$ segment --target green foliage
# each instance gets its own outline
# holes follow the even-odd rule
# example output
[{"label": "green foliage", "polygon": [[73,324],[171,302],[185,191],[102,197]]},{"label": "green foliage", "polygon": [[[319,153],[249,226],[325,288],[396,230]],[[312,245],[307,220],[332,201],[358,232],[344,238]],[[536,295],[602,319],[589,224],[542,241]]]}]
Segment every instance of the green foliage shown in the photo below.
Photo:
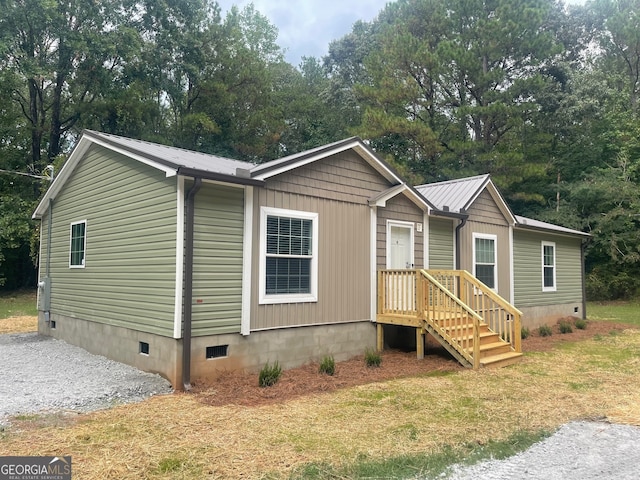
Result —
[{"label": "green foliage", "polygon": [[522,327],[521,330],[521,339],[525,339],[529,337],[530,335],[530,329],[526,327]]},{"label": "green foliage", "polygon": [[580,330],[584,330],[587,328],[588,324],[589,323],[585,320],[579,318],[575,320],[575,327]]},{"label": "green foliage", "polygon": [[380,367],[382,360],[381,354],[373,349],[367,348],[365,351],[365,363],[367,367]]},{"label": "green foliage", "polygon": [[321,362],[319,368],[319,372],[332,376],[335,372],[335,361],[333,356],[324,356]]},{"label": "green foliage", "polygon": [[561,334],[565,334],[574,332],[571,323],[565,320],[563,320],[559,322],[559,330]]},{"label": "green foliage", "polygon": [[608,321],[623,323],[635,326],[640,326],[640,304],[637,298],[632,301],[618,302],[589,302],[587,306],[588,316],[589,320]]},{"label": "green foliage", "polygon": [[20,291],[13,291],[9,293],[0,293],[0,320],[14,316],[37,316],[36,293],[31,290],[22,290]]},{"label": "green foliage", "polygon": [[268,387],[274,385],[279,379],[282,373],[282,370],[277,360],[271,365],[268,361],[261,370],[259,374],[259,387]]},{"label": "green foliage", "polygon": [[522,431],[514,434],[502,441],[491,441],[481,444],[477,442],[454,446],[445,446],[438,451],[427,454],[411,454],[379,460],[363,455],[349,464],[338,466],[325,463],[313,463],[296,468],[289,478],[292,480],[318,480],[342,478],[358,479],[389,478],[415,478],[417,473],[420,478],[439,478],[444,476],[448,471],[450,467],[456,464],[472,465],[487,459],[502,459],[510,457],[525,450],[534,444],[548,437],[551,432],[541,430],[536,432],[530,431]]},{"label": "green foliage", "polygon": [[552,331],[551,327],[547,325],[541,325],[538,329],[538,334],[542,337],[544,337],[551,336],[553,332]]}]

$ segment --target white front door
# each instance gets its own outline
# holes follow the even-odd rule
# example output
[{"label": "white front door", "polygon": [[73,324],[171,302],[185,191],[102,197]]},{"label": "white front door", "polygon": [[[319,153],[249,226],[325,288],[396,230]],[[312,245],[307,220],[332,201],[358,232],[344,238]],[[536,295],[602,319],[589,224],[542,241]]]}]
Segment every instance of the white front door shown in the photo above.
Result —
[{"label": "white front door", "polygon": [[413,224],[396,222],[389,221],[387,228],[387,269],[410,269],[414,268],[413,228]]},{"label": "white front door", "polygon": [[[414,236],[413,232],[414,224],[407,222],[402,222],[388,221],[387,226],[387,269],[399,270],[410,269],[414,269]],[[415,311],[415,277],[407,274],[399,273],[387,277],[386,293],[387,297],[387,304],[392,310],[406,311]]]}]

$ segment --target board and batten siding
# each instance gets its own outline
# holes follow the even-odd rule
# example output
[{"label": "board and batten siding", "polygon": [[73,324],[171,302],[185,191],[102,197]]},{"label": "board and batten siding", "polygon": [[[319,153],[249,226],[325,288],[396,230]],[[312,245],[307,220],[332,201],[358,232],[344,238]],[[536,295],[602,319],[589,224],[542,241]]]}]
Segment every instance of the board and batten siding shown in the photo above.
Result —
[{"label": "board and batten siding", "polygon": [[[176,178],[167,178],[163,172],[97,146],[92,146],[78,166],[53,204],[53,214],[50,271],[52,294],[51,313],[167,336],[173,336],[175,286],[176,238]],[[86,220],[86,251],[84,268],[69,268],[71,223]],[[47,232],[49,211],[42,218],[41,277],[46,274]]]},{"label": "board and batten siding", "polygon": [[[371,291],[370,256],[370,210],[367,200],[390,187],[389,183],[355,152],[349,150],[295,169],[267,180],[266,187],[254,188],[252,270],[251,330],[260,330],[307,325],[331,324],[358,321],[367,321],[371,319]],[[306,303],[259,304],[259,256],[260,238],[265,233],[260,231],[260,215],[262,206],[318,213],[318,250],[318,301]]]},{"label": "board and batten siding", "polygon": [[454,226],[455,222],[449,219],[429,217],[429,227],[428,231],[429,237],[429,269],[454,269]]},{"label": "board and batten siding", "polygon": [[[514,282],[515,306],[520,307],[535,307],[545,305],[556,305],[582,302],[581,239],[515,229],[514,234]],[[556,292],[542,292],[542,241],[555,242],[556,248]]]},{"label": "board and batten siding", "polygon": [[[240,332],[242,293],[244,199],[244,189],[205,182],[196,196],[194,222],[194,248],[192,326],[192,336],[200,336]],[[187,183],[186,191],[191,187]]]},{"label": "board and batten siding", "polygon": [[424,224],[421,232],[417,232],[416,225],[424,222],[424,211],[411,201],[404,195],[399,195],[387,201],[386,206],[377,208],[377,216],[376,261],[378,269],[386,269],[387,225],[387,220],[409,222],[414,223],[414,268],[424,268]]}]

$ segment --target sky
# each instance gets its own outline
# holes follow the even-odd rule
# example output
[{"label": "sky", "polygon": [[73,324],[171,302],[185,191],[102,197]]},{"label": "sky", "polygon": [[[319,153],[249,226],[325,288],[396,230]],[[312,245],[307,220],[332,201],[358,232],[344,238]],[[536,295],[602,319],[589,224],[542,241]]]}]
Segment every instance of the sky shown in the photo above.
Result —
[{"label": "sky", "polygon": [[[234,4],[241,8],[252,2],[259,12],[268,18],[270,22],[278,28],[279,32],[277,43],[286,50],[285,56],[287,61],[295,66],[300,66],[301,56],[313,56],[320,58],[328,53],[328,46],[331,41],[339,39],[350,32],[354,23],[359,20],[372,21],[390,0],[218,0],[223,16]],[[564,0],[568,4],[584,4],[584,0]]]}]

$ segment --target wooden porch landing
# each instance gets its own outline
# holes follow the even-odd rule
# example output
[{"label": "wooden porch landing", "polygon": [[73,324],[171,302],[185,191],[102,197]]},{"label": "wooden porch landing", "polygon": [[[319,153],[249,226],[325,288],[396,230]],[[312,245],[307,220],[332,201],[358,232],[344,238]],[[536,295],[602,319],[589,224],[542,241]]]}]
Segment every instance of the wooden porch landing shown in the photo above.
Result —
[{"label": "wooden porch landing", "polygon": [[430,334],[465,367],[473,368],[506,366],[518,362],[522,358],[520,335],[521,312],[466,271],[380,270],[378,276],[377,347],[381,351],[384,346],[383,325],[398,325],[416,328],[417,358],[424,358],[424,334]]}]

